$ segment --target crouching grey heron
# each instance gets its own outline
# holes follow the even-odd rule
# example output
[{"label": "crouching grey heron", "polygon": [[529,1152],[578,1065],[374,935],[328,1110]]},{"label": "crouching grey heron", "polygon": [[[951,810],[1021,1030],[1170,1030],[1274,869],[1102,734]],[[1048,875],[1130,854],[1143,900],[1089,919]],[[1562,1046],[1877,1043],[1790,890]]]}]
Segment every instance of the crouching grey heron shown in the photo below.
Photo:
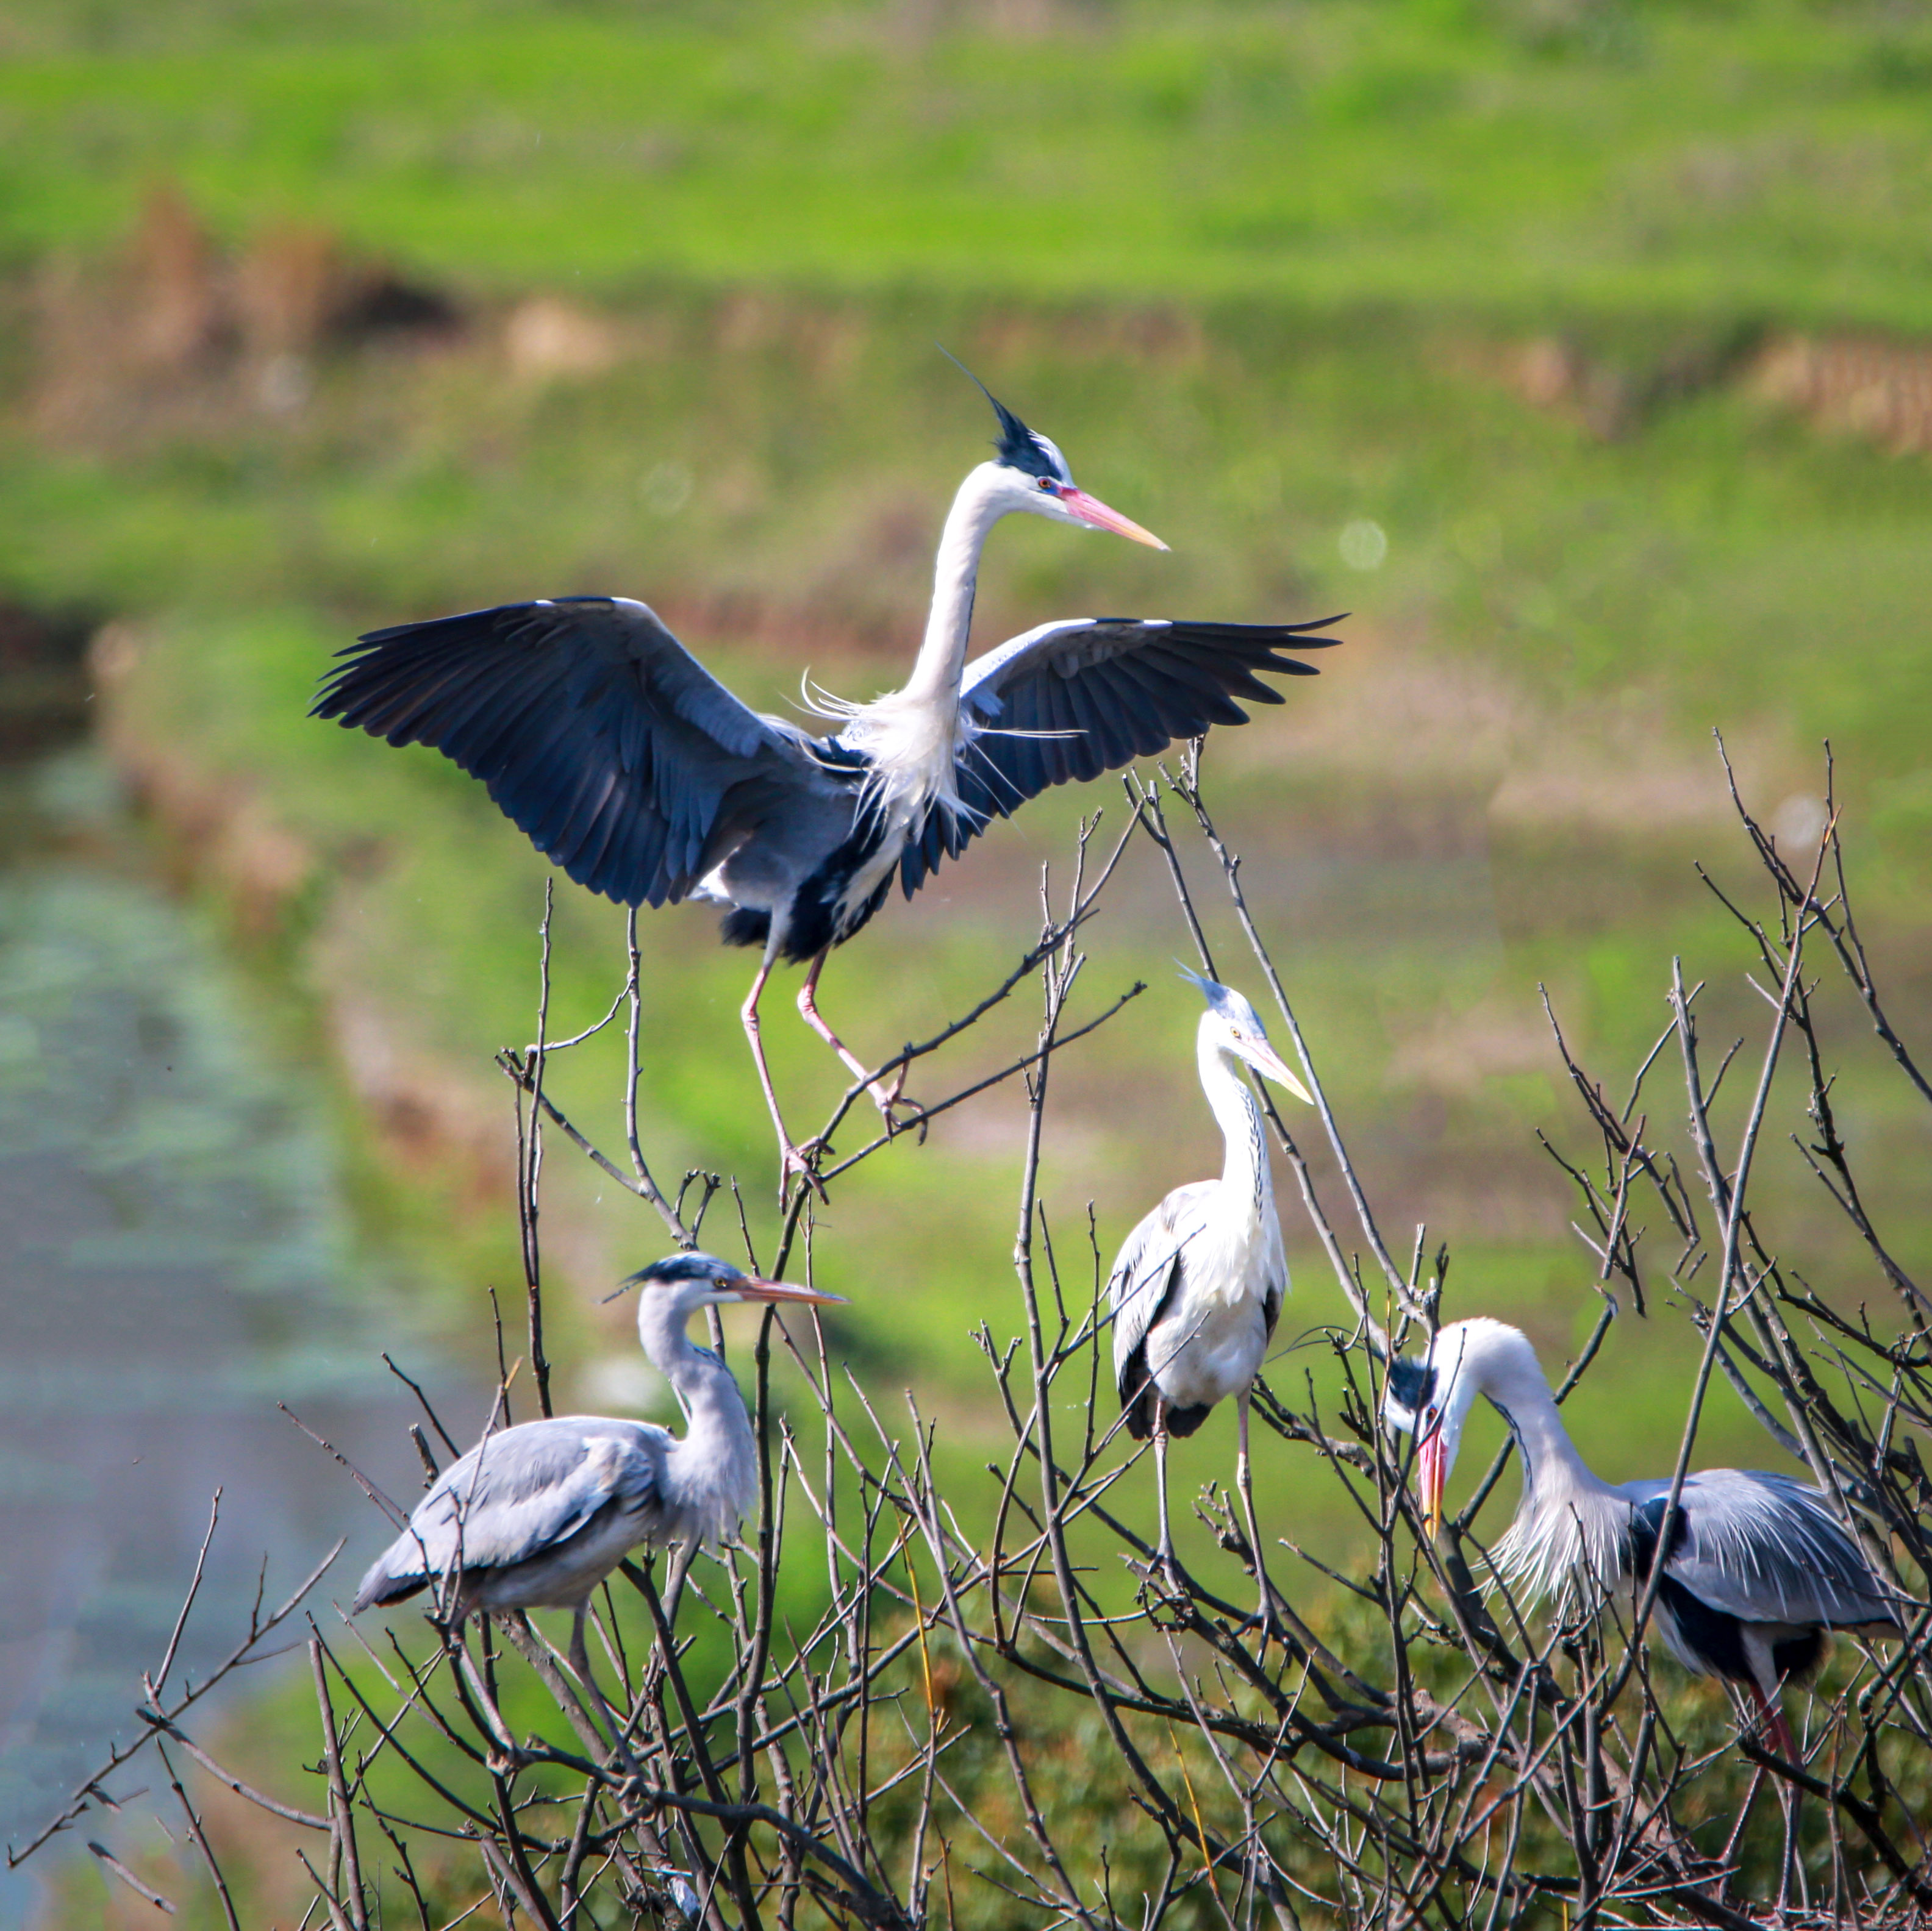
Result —
[{"label": "crouching grey heron", "polygon": [[1159,1507],[1159,1561],[1171,1582],[1175,1573],[1167,1492],[1167,1438],[1193,1435],[1217,1402],[1232,1395],[1238,1407],[1238,1480],[1259,1580],[1262,1629],[1272,1626],[1272,1601],[1254,1513],[1249,1452],[1249,1397],[1290,1284],[1259,1106],[1238,1069],[1244,1063],[1306,1101],[1310,1096],[1270,1044],[1258,1014],[1241,994],[1185,971],[1207,1001],[1196,1033],[1200,1082],[1226,1140],[1222,1176],[1175,1188],[1130,1234],[1112,1267],[1107,1286],[1117,1387],[1130,1435],[1155,1441]]},{"label": "crouching grey heron", "polygon": [[413,1511],[405,1528],[362,1577],[351,1612],[402,1601],[431,1586],[446,1588],[444,1613],[454,1621],[473,1613],[555,1607],[573,1611],[570,1660],[588,1692],[592,1688],[584,1630],[591,1593],[640,1543],[715,1543],[730,1538],[758,1494],[756,1441],[737,1384],[718,1357],[688,1339],[686,1322],[701,1307],[738,1300],[824,1306],[842,1297],[752,1276],[706,1253],[681,1252],[652,1264],[622,1284],[639,1288],[638,1332],[646,1355],[669,1381],[688,1419],[682,1438],[651,1423],[589,1416],[557,1417],[523,1423],[491,1435],[443,1471]]},{"label": "crouching grey heron", "polygon": [[926,636],[904,688],[866,703],[816,698],[833,731],[816,737],[784,719],[754,714],[702,667],[647,605],[623,598],[575,596],[513,604],[373,631],[345,649],[311,712],[398,745],[429,745],[484,781],[492,799],[554,863],[587,889],[633,907],[704,898],[726,904],[723,940],[763,949],[741,1018],[781,1146],[782,1187],[810,1163],[787,1133],[760,1039],[758,1000],[778,960],[806,964],[798,1009],[892,1120],[898,1090],[872,1077],[817,1011],[817,981],[830,950],[854,935],[881,907],[896,873],[906,897],[989,824],[1053,784],[1090,779],[1208,729],[1248,721],[1235,699],[1283,701],[1256,673],[1313,675],[1282,647],[1324,648],[1321,624],[1259,625],[1082,617],[1046,624],[967,664],[965,658],[981,550],[999,519],[1021,511],[1166,549],[1156,538],[1076,486],[1061,452],[990,396],[1001,430],[994,456],[968,473],[944,523]]},{"label": "crouching grey heron", "polygon": [[[1874,1573],[1822,1490],[1777,1473],[1714,1468],[1686,1475],[1654,1603],[1654,1624],[1671,1653],[1692,1673],[1715,1675],[1749,1694],[1780,1756],[1798,1761],[1779,1700],[1782,1681],[1808,1672],[1821,1660],[1828,1629],[1897,1634],[1896,1594]],[[1492,1553],[1492,1567],[1526,1603],[1557,1591],[1585,1602],[1616,1591],[1634,1603],[1650,1579],[1672,1485],[1668,1477],[1610,1485],[1590,1470],[1570,1440],[1531,1342],[1517,1329],[1480,1317],[1442,1327],[1426,1358],[1391,1362],[1384,1408],[1388,1423],[1416,1436],[1418,1490],[1426,1530],[1433,1535],[1468,1412],[1479,1393],[1503,1415],[1523,1461],[1523,1489],[1516,1515]]]}]

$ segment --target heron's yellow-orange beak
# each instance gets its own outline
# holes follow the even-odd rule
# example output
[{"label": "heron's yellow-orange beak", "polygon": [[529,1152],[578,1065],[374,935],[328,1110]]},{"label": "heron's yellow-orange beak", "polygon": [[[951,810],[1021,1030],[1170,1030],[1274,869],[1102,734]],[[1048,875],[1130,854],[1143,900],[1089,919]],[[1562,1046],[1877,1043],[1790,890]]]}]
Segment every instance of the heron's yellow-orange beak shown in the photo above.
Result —
[{"label": "heron's yellow-orange beak", "polygon": [[1059,499],[1076,517],[1095,527],[1108,530],[1136,542],[1165,552],[1169,547],[1153,534],[1079,488],[1069,485],[1059,490]]},{"label": "heron's yellow-orange beak", "polygon": [[794,1303],[813,1306],[846,1304],[846,1297],[796,1285],[755,1277],[744,1277],[735,1284],[733,1291],[741,1300],[772,1303]]},{"label": "heron's yellow-orange beak", "polygon": [[1314,1104],[1312,1096],[1272,1046],[1264,1043],[1246,1043],[1244,1047],[1250,1061],[1258,1071],[1306,1103]]},{"label": "heron's yellow-orange beak", "polygon": [[1442,1505],[1446,1474],[1444,1445],[1440,1424],[1418,1443],[1417,1463],[1418,1483],[1425,1531],[1432,1541],[1441,1528]]}]

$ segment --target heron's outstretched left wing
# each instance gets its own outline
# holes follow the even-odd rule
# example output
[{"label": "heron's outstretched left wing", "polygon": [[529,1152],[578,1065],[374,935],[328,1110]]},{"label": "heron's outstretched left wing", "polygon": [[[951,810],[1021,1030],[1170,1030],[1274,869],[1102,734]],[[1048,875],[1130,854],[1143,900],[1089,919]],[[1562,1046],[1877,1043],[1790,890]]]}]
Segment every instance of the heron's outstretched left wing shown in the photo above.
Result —
[{"label": "heron's outstretched left wing", "polygon": [[1071,781],[1085,781],[1219,725],[1248,721],[1236,698],[1272,704],[1284,701],[1257,673],[1310,676],[1316,668],[1281,652],[1330,647],[1340,640],[1313,634],[1338,619],[1298,625],[1241,625],[1161,619],[1073,619],[1040,626],[967,665],[961,697],[970,737],[957,763],[957,787],[962,808],[953,817],[935,811],[902,859],[902,883],[908,897],[945,856],[955,856],[994,816],[1004,816],[1048,787]]},{"label": "heron's outstretched left wing", "polygon": [[[1896,1622],[1895,1600],[1873,1572],[1819,1490],[1779,1474],[1721,1469],[1694,1473],[1686,1477],[1680,1504],[1682,1528],[1673,1537],[1665,1572],[1707,1606],[1748,1622],[1852,1627]],[[1652,1546],[1661,1525],[1670,1484],[1660,1480],[1626,1485],[1636,1504],[1639,1532],[1647,1528]]]},{"label": "heron's outstretched left wing", "polygon": [[675,903],[692,888],[709,862],[714,839],[745,809],[796,813],[826,790],[829,783],[795,733],[752,712],[702,667],[647,605],[623,598],[569,597],[494,608],[371,632],[346,650],[323,685],[312,712],[397,744],[428,744],[485,782],[492,798],[550,860],[587,888],[627,904]]}]

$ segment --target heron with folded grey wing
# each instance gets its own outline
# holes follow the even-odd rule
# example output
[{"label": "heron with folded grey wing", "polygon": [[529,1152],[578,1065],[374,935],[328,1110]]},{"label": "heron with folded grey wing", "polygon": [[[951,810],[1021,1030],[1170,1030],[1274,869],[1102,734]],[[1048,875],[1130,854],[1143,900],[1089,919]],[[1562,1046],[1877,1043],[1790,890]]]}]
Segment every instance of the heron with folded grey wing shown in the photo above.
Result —
[{"label": "heron with folded grey wing", "polygon": [[1168,1437],[1192,1435],[1220,1401],[1233,1397],[1238,1423],[1238,1483],[1256,1564],[1264,1637],[1274,1624],[1273,1601],[1255,1516],[1249,1448],[1249,1399],[1290,1283],[1259,1105],[1240,1071],[1244,1064],[1307,1102],[1307,1091],[1271,1045],[1255,1008],[1239,991],[1186,972],[1207,1003],[1197,1028],[1196,1057],[1201,1084],[1225,1139],[1222,1175],[1174,1189],[1132,1231],[1114,1261],[1107,1285],[1117,1386],[1130,1435],[1154,1441],[1159,1503],[1158,1562],[1172,1584],[1178,1582],[1168,1516],[1166,1465]]},{"label": "heron with folded grey wing", "polygon": [[758,1495],[757,1442],[738,1384],[718,1355],[689,1340],[688,1319],[704,1306],[742,1301],[817,1306],[839,1303],[841,1297],[754,1276],[708,1254],[689,1251],[659,1261],[626,1282],[639,1290],[638,1331],[645,1354],[669,1382],[687,1418],[682,1438],[651,1422],[590,1416],[555,1417],[523,1423],[490,1435],[442,1472],[412,1512],[406,1528],[363,1576],[351,1613],[438,1589],[442,1616],[456,1622],[473,1613],[562,1607],[573,1612],[570,1659],[586,1690],[593,1690],[584,1635],[590,1598],[596,1588],[639,1543],[720,1543],[732,1536]]},{"label": "heron with folded grey wing", "polygon": [[1414,1435],[1418,1488],[1426,1532],[1434,1534],[1468,1413],[1480,1394],[1504,1417],[1522,1461],[1523,1494],[1514,1519],[1492,1553],[1492,1567],[1526,1605],[1552,1592],[1593,1603],[1617,1593],[1633,1601],[1642,1597],[1660,1561],[1652,1621],[1668,1650],[1692,1673],[1717,1675],[1750,1699],[1774,1747],[1790,1762],[1798,1758],[1779,1701],[1783,1683],[1816,1666],[1832,1630],[1896,1636],[1903,1598],[1873,1570],[1824,1490],[1774,1472],[1720,1468],[1687,1474],[1662,1550],[1672,1480],[1665,1477],[1610,1484],[1588,1467],[1569,1435],[1531,1342],[1518,1329],[1479,1317],[1443,1327],[1424,1357],[1390,1363],[1383,1411],[1390,1426]]}]

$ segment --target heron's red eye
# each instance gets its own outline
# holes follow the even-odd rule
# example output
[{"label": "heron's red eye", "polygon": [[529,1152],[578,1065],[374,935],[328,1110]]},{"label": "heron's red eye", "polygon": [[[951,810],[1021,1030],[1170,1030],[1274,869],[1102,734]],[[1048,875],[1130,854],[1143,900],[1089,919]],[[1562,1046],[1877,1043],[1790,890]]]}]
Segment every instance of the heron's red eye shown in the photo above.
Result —
[{"label": "heron's red eye", "polygon": [[1037,487],[1040,490],[1044,493],[1054,493],[1056,486],[1052,478],[1042,477],[1038,480]]}]

